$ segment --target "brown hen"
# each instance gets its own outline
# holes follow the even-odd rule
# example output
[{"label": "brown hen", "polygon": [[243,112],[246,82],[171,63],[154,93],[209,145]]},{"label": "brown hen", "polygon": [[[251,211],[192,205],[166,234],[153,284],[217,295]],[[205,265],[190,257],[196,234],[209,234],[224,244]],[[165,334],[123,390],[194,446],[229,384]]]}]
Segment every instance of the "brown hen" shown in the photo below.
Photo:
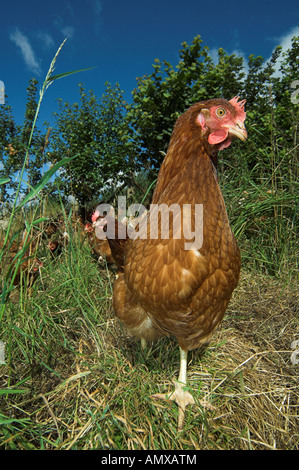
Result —
[{"label": "brown hen", "polygon": [[[37,239],[35,238],[27,237],[27,232],[25,228],[21,240],[16,237],[13,241],[9,241],[6,248],[4,246],[5,254],[0,266],[0,274],[3,270],[5,274],[10,273],[13,279],[13,285],[20,285],[22,281],[29,287],[31,287],[37,278],[40,272],[40,269],[43,264],[36,256],[37,246]],[[3,249],[4,240],[0,240],[0,249]]]},{"label": "brown hen", "polygon": [[[214,99],[194,104],[177,120],[171,138],[167,154],[160,169],[151,207],[145,219],[147,223],[142,236],[132,236],[127,239],[123,253],[123,270],[114,286],[113,303],[116,314],[134,335],[144,340],[152,340],[160,336],[175,336],[179,344],[181,357],[179,377],[173,394],[155,396],[175,400],[179,406],[179,428],[182,428],[185,406],[194,402],[193,397],[185,389],[187,382],[187,352],[208,342],[223,318],[233,291],[237,285],[240,271],[240,253],[234,236],[231,230],[216,172],[218,150],[222,150],[230,145],[234,136],[246,141],[244,101],[239,101],[236,97],[231,100]],[[161,212],[158,218],[156,238],[150,236],[154,218],[150,217],[160,208]],[[168,237],[164,235],[165,214],[170,215]],[[119,247],[118,240],[110,239],[107,235],[113,256],[115,246]],[[181,209],[180,213],[174,210],[177,206]]]}]

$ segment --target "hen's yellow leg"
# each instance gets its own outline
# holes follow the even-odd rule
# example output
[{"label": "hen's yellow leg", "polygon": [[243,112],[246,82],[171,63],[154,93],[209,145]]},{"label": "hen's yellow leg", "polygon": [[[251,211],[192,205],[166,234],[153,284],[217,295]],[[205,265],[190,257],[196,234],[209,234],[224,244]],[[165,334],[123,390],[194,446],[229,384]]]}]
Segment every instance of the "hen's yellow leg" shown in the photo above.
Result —
[{"label": "hen's yellow leg", "polygon": [[168,400],[175,401],[178,405],[179,409],[178,426],[178,430],[181,430],[183,427],[185,410],[187,405],[191,405],[195,404],[193,397],[185,388],[187,385],[187,358],[188,352],[180,347],[180,368],[178,380],[174,381],[175,389],[172,393],[162,394],[156,394],[152,395],[152,397],[164,400]]},{"label": "hen's yellow leg", "polygon": [[[194,399],[190,392],[186,391],[187,381],[187,361],[188,351],[184,350],[180,347],[180,368],[178,380],[174,381],[175,389],[172,393],[162,394],[156,394],[152,395],[152,397],[164,400],[168,400],[175,401],[178,405],[179,409],[178,422],[178,431],[182,430],[184,422],[185,409],[187,405],[194,405],[195,403]],[[209,409],[215,409],[211,404],[206,401],[199,401],[200,405],[204,408]]]}]

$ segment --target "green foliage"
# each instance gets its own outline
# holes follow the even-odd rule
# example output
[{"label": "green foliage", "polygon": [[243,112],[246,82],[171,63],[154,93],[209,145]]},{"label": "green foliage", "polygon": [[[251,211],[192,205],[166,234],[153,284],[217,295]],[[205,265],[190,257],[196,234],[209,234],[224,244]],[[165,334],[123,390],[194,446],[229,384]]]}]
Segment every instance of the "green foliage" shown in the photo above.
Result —
[{"label": "green foliage", "polygon": [[153,67],[154,71],[148,76],[137,79],[137,87],[133,92],[133,103],[128,108],[128,118],[134,130],[133,140],[139,152],[138,158],[143,168],[153,170],[154,174],[159,169],[163,159],[163,152],[166,152],[174,124],[179,115],[195,102],[215,97],[225,96],[230,98],[242,92],[242,79],[244,78],[243,59],[234,55],[228,56],[222,48],[218,50],[218,63],[214,65],[207,46],[202,47],[202,39],[197,35],[189,47],[185,42],[179,52],[180,61],[175,68],[168,62],[156,59]]},{"label": "green foliage", "polygon": [[[44,187],[55,172],[59,170],[61,166],[70,162],[71,158],[63,158],[47,171],[34,187],[27,183],[27,194],[19,202],[19,197],[22,187],[23,180],[26,168],[28,171],[28,164],[30,152],[35,142],[35,129],[41,103],[48,86],[53,82],[53,74],[54,66],[60,51],[65,41],[64,41],[59,48],[50,65],[48,72],[41,89],[37,104],[31,94],[35,92],[35,80],[32,84],[32,87],[29,86],[31,99],[30,98],[25,119],[31,122],[31,126],[30,131],[27,136],[28,140],[26,146],[17,186],[7,224],[6,230],[1,241],[0,258],[0,265],[2,269],[2,261],[9,257],[9,251],[16,234],[12,235],[11,230],[15,217],[25,204],[40,195]],[[31,232],[34,226],[39,223],[41,219],[35,219],[37,209],[36,205],[34,215],[30,222],[24,217],[25,229],[23,236],[23,246],[17,253],[9,264],[4,277],[0,303],[0,322],[4,314],[7,305],[7,301],[13,289],[13,285],[19,268],[23,261],[25,261],[24,256],[28,260],[27,253]],[[10,177],[1,178],[1,187],[10,182]],[[64,76],[60,73],[59,78]],[[8,263],[4,262],[3,267]],[[26,135],[26,125],[24,131]],[[30,175],[30,170],[27,174]]]},{"label": "green foliage", "polygon": [[[7,178],[20,169],[21,165],[14,150],[15,143],[19,132],[12,115],[12,108],[7,104],[0,106],[0,178]],[[0,188],[0,204],[9,199],[9,195],[8,188],[16,189],[17,185],[16,181],[9,181],[11,185],[3,184]]]},{"label": "green foliage", "polygon": [[[37,80],[31,79],[27,91],[27,101],[23,126],[19,126],[15,124],[11,113],[11,108],[8,104],[0,108],[0,159],[1,165],[0,172],[0,176],[12,176],[22,171],[25,155],[26,155],[25,173],[26,175],[26,186],[22,189],[25,194],[30,190],[30,186],[36,185],[41,178],[44,159],[44,154],[47,138],[37,127],[33,125],[36,115],[38,105],[37,92]],[[11,178],[8,185],[1,187],[0,202],[9,201],[13,201],[18,182],[16,178]],[[34,129],[31,139],[30,149],[27,153],[27,147],[30,137],[32,129]]]},{"label": "green foliage", "polygon": [[[174,65],[164,60],[155,59],[152,73],[137,79],[137,86],[132,93],[132,101],[129,105],[123,101],[123,92],[118,85],[106,84],[106,92],[99,99],[93,91],[87,92],[83,84],[79,84],[80,102],[71,104],[59,100],[59,109],[55,116],[54,128],[43,133],[35,127],[31,137],[30,151],[26,150],[26,144],[37,108],[36,90],[37,82],[33,79],[28,86],[28,97],[24,124],[21,128],[15,125],[11,108],[7,105],[0,107],[0,188],[1,202],[12,201],[15,195],[8,190],[17,190],[19,183],[12,176],[19,172],[26,177],[27,187],[22,186],[22,197],[33,194],[41,178],[42,165],[49,162],[52,168],[65,157],[71,158],[64,168],[54,174],[47,184],[47,189],[53,198],[66,200],[71,194],[83,206],[122,192],[127,187],[134,185],[134,197],[140,202],[145,198],[148,205],[157,174],[167,149],[174,124],[179,115],[195,102],[215,97],[231,98],[236,94],[246,99],[246,125],[249,136],[247,143],[235,142],[233,147],[221,153],[220,177],[224,184],[223,189],[227,196],[225,201],[236,200],[231,215],[242,224],[236,227],[244,247],[248,248],[248,240],[253,238],[252,251],[255,245],[259,248],[260,230],[251,230],[259,206],[266,210],[269,223],[267,227],[267,253],[260,257],[260,268],[275,273],[275,263],[269,263],[272,248],[280,267],[284,266],[287,253],[292,253],[297,224],[297,206],[296,199],[298,175],[298,105],[292,101],[292,85],[297,78],[299,50],[299,39],[294,36],[291,48],[283,53],[279,45],[267,63],[262,56],[249,55],[246,65],[242,58],[219,49],[217,58],[212,56],[200,37],[196,35],[191,44],[183,43],[179,53],[178,65]],[[259,198],[259,187],[264,194],[273,195],[267,198],[267,206],[254,205],[254,197]],[[251,203],[243,207],[242,202],[245,191],[251,195]],[[67,74],[48,77],[47,85]],[[283,249],[284,243],[288,244],[288,250]],[[242,210],[246,217],[242,222]]]},{"label": "green foliage", "polygon": [[31,140],[30,152],[27,154],[26,169],[27,179],[28,185],[25,191],[25,195],[30,189],[30,185],[33,186],[37,184],[42,175],[44,159],[44,153],[46,145],[46,135],[43,135],[37,126],[33,125],[36,115],[38,104],[37,89],[38,81],[35,79],[31,79],[27,91],[27,100],[24,121],[20,134],[20,139],[16,148],[17,153],[19,160],[23,161],[25,156],[32,129],[34,129]]},{"label": "green foliage", "polygon": [[77,155],[70,165],[66,166],[59,176],[59,186],[66,196],[74,195],[82,206],[94,198],[99,198],[104,189],[112,186],[117,179],[121,177],[126,180],[132,168],[127,151],[128,133],[124,117],[125,111],[123,97],[123,93],[120,89],[118,84],[114,87],[107,83],[105,93],[99,102],[93,91],[87,92],[82,84],[79,85],[80,103],[68,104],[59,99],[59,112],[55,113],[56,125],[52,134],[52,147],[51,158],[52,162],[56,161],[66,155],[70,156]]}]

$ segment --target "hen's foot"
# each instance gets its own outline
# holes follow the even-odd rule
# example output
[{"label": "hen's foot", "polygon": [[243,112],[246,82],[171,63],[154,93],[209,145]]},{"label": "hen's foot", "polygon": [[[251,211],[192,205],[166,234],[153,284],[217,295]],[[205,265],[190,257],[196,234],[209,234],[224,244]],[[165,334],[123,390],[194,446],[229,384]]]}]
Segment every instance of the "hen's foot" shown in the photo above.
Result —
[{"label": "hen's foot", "polygon": [[[185,410],[188,405],[194,405],[196,404],[194,399],[190,392],[185,389],[186,385],[178,381],[174,381],[175,389],[173,392],[162,394],[157,394],[151,395],[152,398],[156,398],[162,400],[171,401],[175,401],[179,407],[178,420],[178,431],[182,430],[184,423]],[[206,409],[216,409],[208,402],[203,400],[198,402],[200,406]]]},{"label": "hen's foot", "polygon": [[182,430],[184,423],[185,410],[188,405],[194,405],[195,403],[194,399],[190,392],[184,389],[186,385],[176,381],[174,381],[175,389],[173,392],[162,394],[155,394],[151,397],[162,400],[171,401],[175,401],[179,407],[178,412],[178,431]]}]

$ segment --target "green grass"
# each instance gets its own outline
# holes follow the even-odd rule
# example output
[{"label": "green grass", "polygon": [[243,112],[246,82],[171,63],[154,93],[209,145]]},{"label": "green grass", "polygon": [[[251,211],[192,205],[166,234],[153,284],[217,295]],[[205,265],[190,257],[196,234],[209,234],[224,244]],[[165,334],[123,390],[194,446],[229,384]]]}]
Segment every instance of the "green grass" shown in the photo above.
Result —
[{"label": "green grass", "polygon": [[[298,184],[295,177],[297,169],[287,165],[281,171],[281,166],[284,160],[284,152],[281,152],[281,158],[274,170],[265,172],[264,162],[258,162],[252,170],[248,169],[241,150],[237,149],[234,156],[235,161],[238,165],[234,164],[222,163],[222,170],[219,174],[220,182],[226,204],[230,222],[242,252],[242,263],[243,267],[254,272],[260,272],[291,280],[298,276],[298,239],[297,235],[298,229],[298,201],[297,196]],[[292,150],[295,156],[297,151],[295,146]]]},{"label": "green grass", "polygon": [[[156,401],[151,395],[172,390],[172,380],[178,377],[179,351],[175,339],[165,338],[152,345],[146,352],[128,334],[113,312],[112,296],[115,274],[104,265],[100,266],[92,256],[88,244],[80,232],[74,231],[64,206],[51,207],[44,201],[30,212],[24,212],[10,229],[13,233],[25,225],[29,228],[29,234],[41,237],[37,255],[44,262],[39,277],[30,289],[24,283],[18,287],[13,287],[8,296],[2,298],[2,317],[0,340],[5,343],[5,364],[0,365],[0,449],[113,449],[120,450],[269,449],[299,450],[298,408],[298,366],[291,362],[291,343],[298,338],[299,325],[295,227],[294,222],[295,209],[288,194],[278,187],[273,194],[269,184],[259,187],[245,177],[238,182],[224,171],[221,183],[230,219],[242,253],[243,267],[240,283],[235,291],[221,328],[207,349],[190,352],[188,370],[189,386],[198,404],[187,410],[183,432],[177,433],[177,408],[175,404]],[[44,222],[33,223],[37,220],[58,215],[66,221],[69,241],[59,258],[54,259],[49,255],[43,235]],[[203,410],[198,402],[206,398],[216,409]]]},{"label": "green grass", "polygon": [[114,274],[93,260],[87,244],[75,235],[58,260],[45,256],[41,275],[30,290],[14,289],[7,303],[1,331],[1,339],[6,345],[5,364],[1,365],[0,390],[0,449],[154,449],[298,449],[299,445],[296,417],[298,413],[297,367],[290,362],[290,345],[298,331],[297,290],[279,280],[267,276],[244,273],[231,303],[223,325],[206,350],[190,352],[189,384],[195,399],[207,398],[216,408],[212,411],[195,406],[187,410],[184,430],[177,434],[177,409],[175,404],[156,401],[150,396],[156,393],[171,390],[173,379],[177,377],[179,365],[179,352],[175,339],[161,339],[145,352],[127,333],[113,313],[111,302]]}]

